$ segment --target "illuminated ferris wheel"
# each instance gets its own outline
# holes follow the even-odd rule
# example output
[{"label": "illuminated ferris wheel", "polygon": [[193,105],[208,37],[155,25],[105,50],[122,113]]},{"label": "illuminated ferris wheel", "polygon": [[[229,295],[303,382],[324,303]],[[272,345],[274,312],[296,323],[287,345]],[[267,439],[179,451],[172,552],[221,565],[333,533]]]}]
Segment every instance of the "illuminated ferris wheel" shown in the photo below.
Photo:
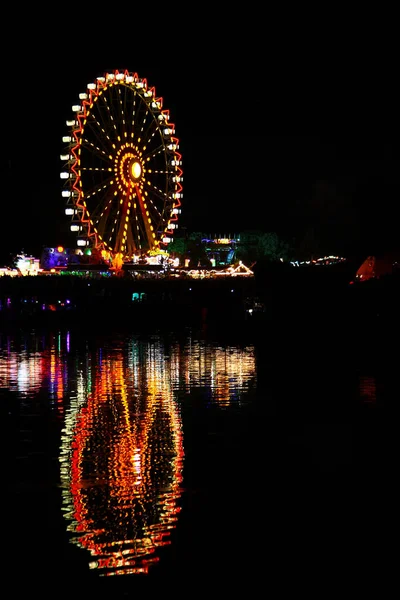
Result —
[{"label": "illuminated ferris wheel", "polygon": [[146,80],[126,71],[116,71],[97,78],[95,83],[88,83],[86,92],[79,94],[79,104],[72,106],[74,117],[66,122],[71,131],[62,139],[67,147],[60,159],[64,162],[62,195],[66,200],[66,213],[71,219],[71,231],[76,232],[78,248],[99,250],[104,260],[116,265],[166,250],[178,225],[182,195],[182,164],[178,138],[175,137],[175,127],[169,120],[169,111],[163,108],[163,99],[157,96],[154,87],[149,87]]}]

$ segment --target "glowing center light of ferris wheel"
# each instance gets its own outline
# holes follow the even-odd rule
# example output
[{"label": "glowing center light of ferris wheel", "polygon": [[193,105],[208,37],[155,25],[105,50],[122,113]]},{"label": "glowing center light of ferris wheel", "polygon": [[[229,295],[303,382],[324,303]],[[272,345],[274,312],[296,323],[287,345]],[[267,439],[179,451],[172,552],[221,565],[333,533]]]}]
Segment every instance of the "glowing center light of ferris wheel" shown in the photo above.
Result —
[{"label": "glowing center light of ferris wheel", "polygon": [[142,169],[140,163],[137,161],[133,161],[130,166],[130,172],[133,179],[136,180],[140,179],[142,171]]}]

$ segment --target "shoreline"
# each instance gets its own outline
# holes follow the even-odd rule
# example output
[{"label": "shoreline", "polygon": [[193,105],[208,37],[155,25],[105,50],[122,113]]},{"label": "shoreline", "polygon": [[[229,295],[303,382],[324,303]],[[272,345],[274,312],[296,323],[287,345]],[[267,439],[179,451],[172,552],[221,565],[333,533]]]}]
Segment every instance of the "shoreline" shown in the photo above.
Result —
[{"label": "shoreline", "polygon": [[31,276],[0,279],[0,330],[8,326],[66,324],[83,323],[106,328],[115,326],[160,327],[202,326],[260,328],[306,331],[308,327],[350,327],[357,331],[376,326],[376,321],[397,329],[400,319],[400,273],[362,282],[351,281],[351,269],[326,267],[294,268],[289,270],[279,268],[259,270],[254,277],[234,277],[218,279],[179,279],[85,278],[74,276]]}]

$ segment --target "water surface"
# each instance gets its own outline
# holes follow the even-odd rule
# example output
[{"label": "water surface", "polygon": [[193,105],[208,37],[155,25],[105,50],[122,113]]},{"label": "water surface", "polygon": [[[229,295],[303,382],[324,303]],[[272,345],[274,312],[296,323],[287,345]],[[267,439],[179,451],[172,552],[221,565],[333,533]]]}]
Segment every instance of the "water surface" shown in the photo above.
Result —
[{"label": "water surface", "polygon": [[255,592],[266,574],[289,583],[288,571],[307,577],[306,566],[327,573],[340,562],[343,575],[371,544],[371,536],[379,535],[377,512],[384,494],[388,494],[395,435],[392,418],[399,385],[393,369],[380,364],[345,360],[309,361],[289,353],[281,354],[286,345],[263,341],[221,339],[202,333],[89,335],[67,330],[39,332],[32,330],[0,334],[0,397],[4,468],[3,485],[6,574],[21,589],[42,590],[42,597],[59,597],[64,591],[77,598],[90,592],[125,597],[156,583],[194,586],[218,581],[232,584],[239,579]]}]

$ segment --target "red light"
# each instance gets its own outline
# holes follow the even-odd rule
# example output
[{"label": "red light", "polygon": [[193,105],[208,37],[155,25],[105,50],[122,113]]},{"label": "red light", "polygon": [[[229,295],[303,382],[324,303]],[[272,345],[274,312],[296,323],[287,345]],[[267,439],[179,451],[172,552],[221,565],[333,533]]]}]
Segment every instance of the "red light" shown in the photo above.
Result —
[{"label": "red light", "polygon": [[61,253],[65,250],[64,249],[62,246],[58,246],[57,249],[58,252]]}]

